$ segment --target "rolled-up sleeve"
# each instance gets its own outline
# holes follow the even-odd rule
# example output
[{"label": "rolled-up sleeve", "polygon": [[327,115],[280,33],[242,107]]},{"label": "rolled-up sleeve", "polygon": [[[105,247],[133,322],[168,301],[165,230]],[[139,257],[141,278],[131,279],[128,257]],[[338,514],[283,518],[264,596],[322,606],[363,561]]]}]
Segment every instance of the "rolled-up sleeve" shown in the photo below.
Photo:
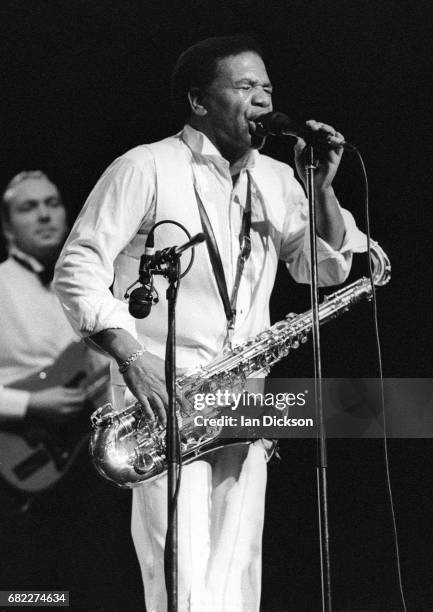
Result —
[{"label": "rolled-up sleeve", "polygon": [[127,304],[113,296],[110,290],[114,275],[114,262],[117,256],[137,233],[142,225],[147,215],[151,214],[155,196],[155,168],[152,154],[142,149],[139,156],[124,156],[117,159],[104,173],[91,193],[77,219],[60,255],[55,271],[54,286],[66,315],[75,331],[83,337],[87,337],[109,328],[124,328],[136,337],[134,320],[129,313]]},{"label": "rolled-up sleeve", "polygon": [[[292,184],[286,188],[286,195],[288,203],[280,254],[280,258],[286,262],[288,270],[294,279],[300,283],[309,283],[311,278],[310,251],[310,239],[308,221],[308,203],[301,185],[292,177]],[[344,282],[350,272],[353,252],[366,252],[366,235],[359,230],[351,213],[340,206],[345,228],[345,233],[342,245],[338,250],[334,249],[324,240],[319,237],[317,239],[317,257],[319,282],[321,286],[335,285]]]}]

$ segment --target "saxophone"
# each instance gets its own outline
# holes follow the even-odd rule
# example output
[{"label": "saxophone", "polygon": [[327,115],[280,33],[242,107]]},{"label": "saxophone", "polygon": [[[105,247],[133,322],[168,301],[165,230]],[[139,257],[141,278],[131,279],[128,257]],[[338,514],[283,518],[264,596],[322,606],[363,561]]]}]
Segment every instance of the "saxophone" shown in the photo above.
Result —
[{"label": "saxophone", "polygon": [[[291,350],[306,342],[312,329],[312,311],[301,314],[290,313],[285,318],[241,345],[230,348],[205,366],[200,366],[177,378],[176,387],[181,400],[177,408],[182,462],[187,463],[225,443],[219,438],[222,426],[196,426],[194,420],[197,412],[192,403],[197,393],[213,393],[220,389],[228,389],[242,393],[248,377],[269,372],[271,366],[288,355]],[[149,422],[143,415],[140,402],[134,402],[118,413],[109,403],[96,410],[91,417],[93,430],[90,440],[90,451],[97,471],[111,482],[123,488],[131,488],[160,475],[167,470],[165,451],[165,429],[157,420]],[[372,299],[372,286],[369,278],[363,277],[324,298],[319,307],[319,321],[324,323],[337,317],[363,298]],[[373,284],[381,287],[389,282],[391,271],[390,260],[375,241],[371,246],[371,262],[373,266]],[[211,406],[201,413],[208,417],[216,417],[227,406]]]}]

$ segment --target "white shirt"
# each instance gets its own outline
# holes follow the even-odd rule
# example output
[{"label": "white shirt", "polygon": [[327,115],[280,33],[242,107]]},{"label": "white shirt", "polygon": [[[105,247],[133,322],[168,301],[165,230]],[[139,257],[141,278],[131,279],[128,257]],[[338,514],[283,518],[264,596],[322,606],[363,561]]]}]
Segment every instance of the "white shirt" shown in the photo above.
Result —
[{"label": "white shirt", "polygon": [[77,338],[63,312],[52,286],[44,287],[36,274],[42,270],[42,266],[33,258],[12,247],[10,255],[15,254],[29,264],[35,272],[27,269],[10,256],[6,261],[0,264],[0,419],[21,418],[25,415],[30,393],[27,391],[5,387],[27,377],[52,364],[63,350]]},{"label": "white shirt", "polygon": [[[196,197],[201,198],[211,221],[225,272],[229,296],[234,280],[239,250],[239,235],[246,191],[247,169],[251,176],[252,188],[251,194],[252,216],[251,238],[252,248],[239,289],[234,343],[239,343],[270,325],[268,307],[279,258],[286,261],[291,275],[299,282],[309,282],[308,214],[305,194],[289,166],[253,151],[231,168],[204,134],[187,125],[180,134],[153,145],[136,147],[114,161],[95,186],[76,222],[60,256],[56,270],[55,286],[66,313],[76,331],[86,337],[108,328],[125,328],[152,352],[164,358],[166,328],[165,281],[158,278],[156,282],[161,300],[146,320],[135,320],[128,314],[128,305],[122,297],[126,288],[138,277],[138,265],[148,231],[159,217],[183,221],[192,234],[201,230]],[[205,245],[196,248],[196,259],[190,273],[181,283],[177,308],[177,362],[179,367],[189,367],[208,361],[221,351],[226,332],[226,320]],[[322,285],[342,283],[350,271],[352,251],[365,250],[365,236],[357,229],[351,214],[342,208],[346,231],[342,248],[338,252],[318,238],[319,277]],[[187,238],[178,232],[175,243],[172,227],[166,225],[155,233],[163,247],[184,242]],[[115,273],[114,297],[109,290]],[[240,174],[234,188],[231,176]]]}]

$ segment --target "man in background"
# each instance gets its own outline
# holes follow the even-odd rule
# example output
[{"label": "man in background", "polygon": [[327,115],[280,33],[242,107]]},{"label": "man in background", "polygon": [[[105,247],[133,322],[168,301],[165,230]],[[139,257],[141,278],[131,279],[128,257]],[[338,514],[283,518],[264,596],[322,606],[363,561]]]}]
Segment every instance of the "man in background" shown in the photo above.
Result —
[{"label": "man in background", "polygon": [[66,347],[77,338],[65,317],[51,285],[54,265],[67,233],[67,215],[57,188],[43,172],[36,171],[18,173],[8,184],[2,198],[1,207],[2,228],[8,244],[8,259],[0,265],[0,341],[2,348],[0,355],[0,421],[20,420],[27,416],[36,416],[43,419],[61,421],[81,410],[84,399],[84,391],[80,388],[70,388],[58,385],[44,390],[31,391],[8,387],[46,367],[52,365]]},{"label": "man in background", "polygon": [[[90,428],[89,414],[92,408],[86,401],[88,394],[82,382],[82,374],[100,380],[98,402],[106,401],[107,359],[90,350],[77,338],[65,316],[52,287],[53,269],[68,230],[67,213],[56,185],[41,171],[26,171],[18,174],[8,183],[1,201],[2,229],[7,242],[8,258],[0,266],[0,483],[2,493],[2,509],[0,513],[0,545],[2,552],[0,564],[0,589],[67,589],[75,609],[102,610],[119,610],[117,578],[128,584],[129,575],[136,584],[133,552],[128,550],[122,528],[128,531],[128,499],[112,490],[96,476],[87,451],[87,433]],[[30,478],[43,480],[46,468],[52,456],[53,445],[43,437],[45,431],[61,443],[65,433],[76,426],[80,418],[83,426],[77,437],[77,453],[69,471],[57,481],[39,482],[40,490],[36,496],[24,494],[19,485],[28,486]],[[50,367],[55,365],[61,355],[63,360],[60,374],[66,377],[50,381]],[[127,563],[120,573],[114,559],[118,546]],[[69,369],[73,379],[76,367],[81,372],[79,380],[68,381]],[[46,384],[39,385],[40,371],[47,372]],[[105,512],[107,494],[110,500],[110,515]],[[29,380],[37,380],[37,390]],[[126,611],[129,602],[122,598]]]}]

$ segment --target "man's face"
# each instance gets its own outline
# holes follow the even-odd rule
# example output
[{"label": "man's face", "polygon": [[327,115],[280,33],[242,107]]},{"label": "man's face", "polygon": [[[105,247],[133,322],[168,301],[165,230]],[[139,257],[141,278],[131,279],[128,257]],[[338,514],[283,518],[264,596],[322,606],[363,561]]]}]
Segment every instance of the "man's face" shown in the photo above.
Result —
[{"label": "man's face", "polygon": [[28,178],[14,188],[13,195],[9,203],[9,219],[5,224],[5,232],[11,242],[24,252],[40,260],[53,254],[61,244],[66,234],[67,229],[65,209],[61,201],[57,188],[46,179],[42,178]]},{"label": "man's face", "polygon": [[203,104],[206,110],[206,114],[203,118],[203,130],[223,155],[231,162],[236,161],[252,147],[259,148],[263,143],[263,138],[259,138],[254,134],[255,128],[254,120],[260,116],[272,111],[272,87],[262,58],[253,52],[244,52],[237,55],[229,56],[219,61],[216,76],[214,80],[204,93]]}]

